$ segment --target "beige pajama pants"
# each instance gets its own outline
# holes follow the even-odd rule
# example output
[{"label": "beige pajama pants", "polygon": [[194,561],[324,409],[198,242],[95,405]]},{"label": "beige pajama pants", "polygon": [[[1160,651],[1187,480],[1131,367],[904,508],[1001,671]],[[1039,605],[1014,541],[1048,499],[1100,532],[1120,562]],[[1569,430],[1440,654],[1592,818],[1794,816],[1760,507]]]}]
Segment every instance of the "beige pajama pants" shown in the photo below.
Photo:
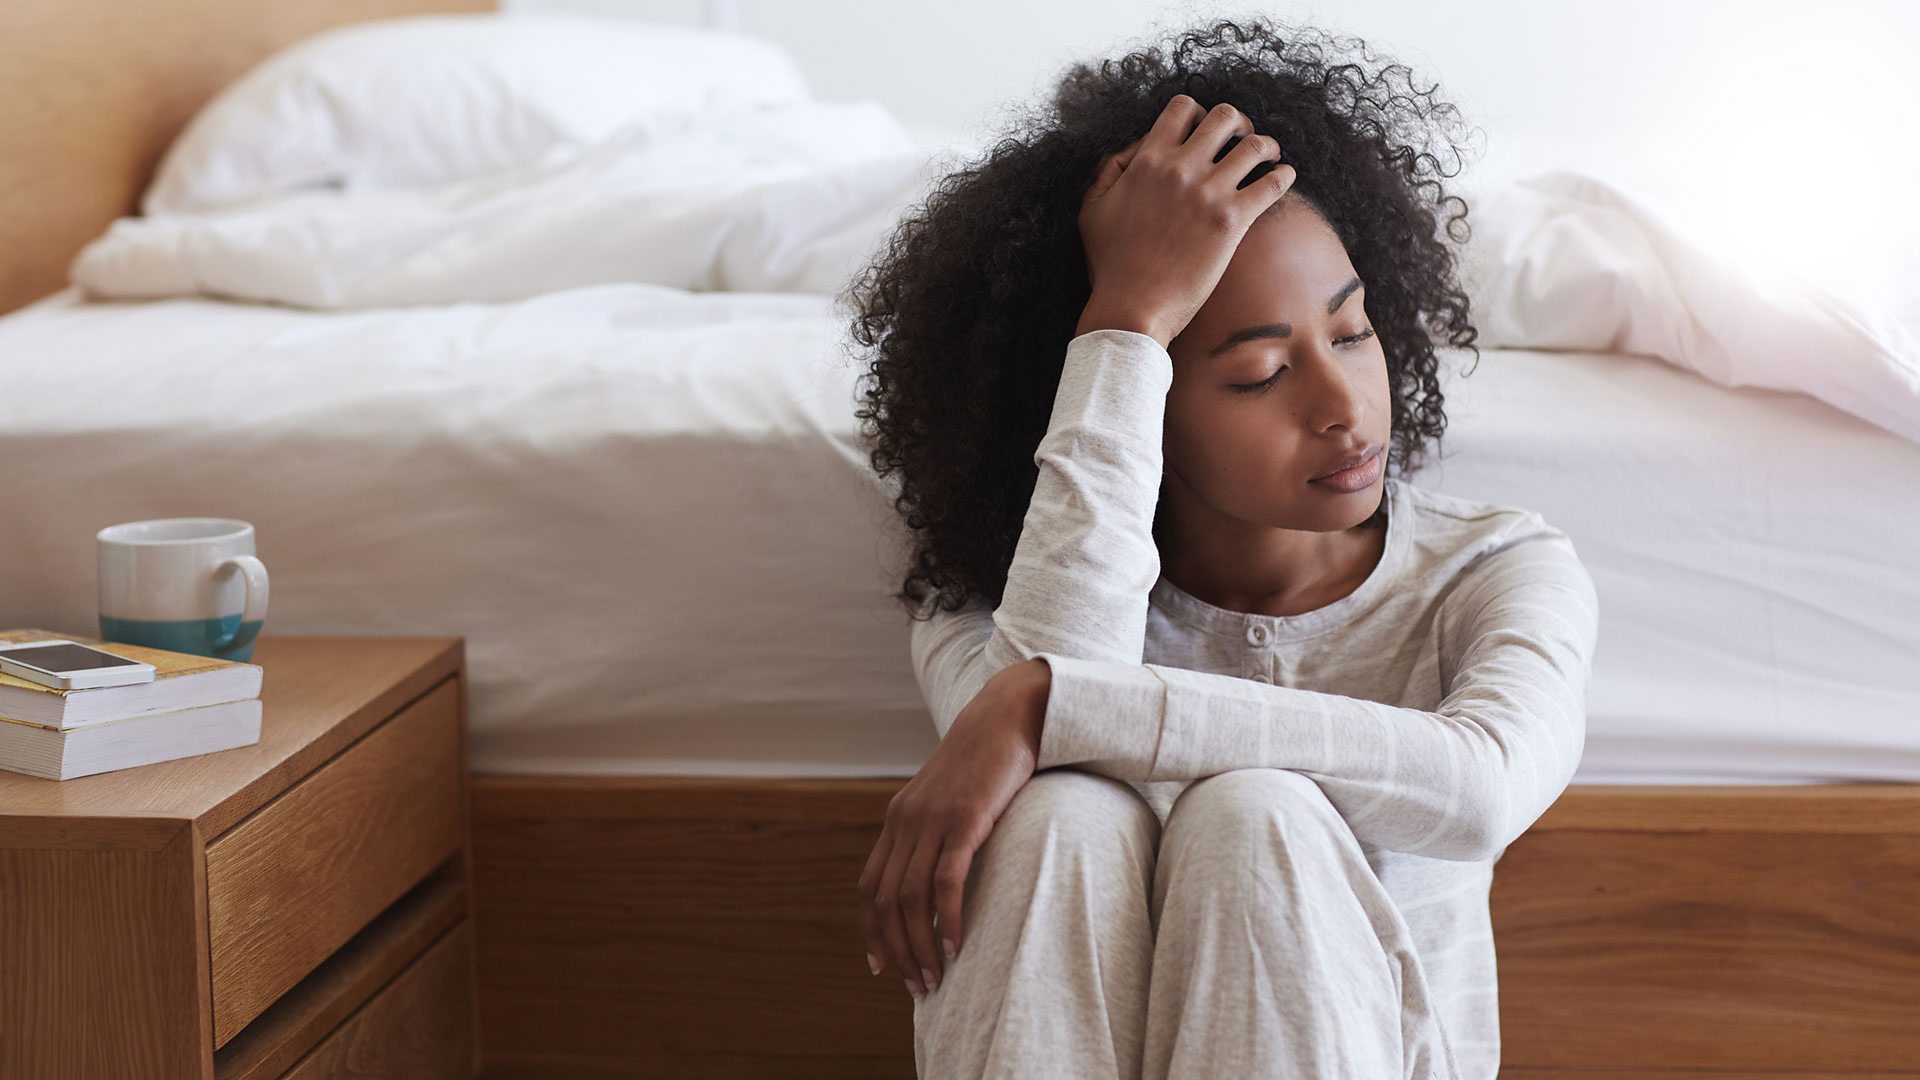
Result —
[{"label": "beige pajama pants", "polygon": [[1370,867],[1348,825],[1309,776],[1285,769],[1239,769],[1184,784],[1164,815],[1131,784],[1081,770],[1061,767],[1036,773],[1015,796],[974,858],[964,893],[964,936],[958,957],[945,962],[941,983],[914,1003],[915,1059],[920,1080],[1070,1077],[1076,1080],[1232,1080],[1255,1078],[1455,1080],[1457,1074],[1406,924]]}]

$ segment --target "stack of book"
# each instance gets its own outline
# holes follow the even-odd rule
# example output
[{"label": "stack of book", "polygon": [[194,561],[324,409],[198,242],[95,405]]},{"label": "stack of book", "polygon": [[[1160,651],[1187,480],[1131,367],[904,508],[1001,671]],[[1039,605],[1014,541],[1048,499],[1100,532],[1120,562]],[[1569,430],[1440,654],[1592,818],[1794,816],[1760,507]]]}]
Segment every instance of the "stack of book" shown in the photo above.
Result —
[{"label": "stack of book", "polygon": [[62,691],[0,672],[0,769],[61,780],[253,744],[260,738],[262,670],[260,666],[37,629],[0,631],[0,641],[13,643],[63,637],[152,665],[156,676],[146,683]]}]

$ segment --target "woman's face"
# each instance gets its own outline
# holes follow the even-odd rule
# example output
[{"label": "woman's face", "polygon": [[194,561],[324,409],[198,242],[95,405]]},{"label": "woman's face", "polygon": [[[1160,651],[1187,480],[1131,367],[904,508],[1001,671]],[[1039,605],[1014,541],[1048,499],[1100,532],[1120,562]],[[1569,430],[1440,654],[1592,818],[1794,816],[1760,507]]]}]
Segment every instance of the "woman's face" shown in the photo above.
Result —
[{"label": "woman's face", "polygon": [[[1170,493],[1176,510],[1196,499],[1228,517],[1268,527],[1321,531],[1349,528],[1369,518],[1380,504],[1391,425],[1391,392],[1383,348],[1365,312],[1365,292],[1337,235],[1305,202],[1286,197],[1248,230],[1210,298],[1168,348],[1174,362],[1163,445],[1169,485],[1188,489]],[[1370,483],[1352,493],[1314,482],[1354,451],[1378,446]]]}]

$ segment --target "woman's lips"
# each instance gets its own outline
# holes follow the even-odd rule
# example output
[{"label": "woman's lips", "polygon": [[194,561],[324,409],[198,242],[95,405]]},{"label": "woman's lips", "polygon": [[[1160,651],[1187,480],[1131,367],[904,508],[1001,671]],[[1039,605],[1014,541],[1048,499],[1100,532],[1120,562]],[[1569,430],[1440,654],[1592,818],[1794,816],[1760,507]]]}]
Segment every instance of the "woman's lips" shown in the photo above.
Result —
[{"label": "woman's lips", "polygon": [[1322,477],[1311,480],[1311,482],[1349,493],[1362,490],[1373,484],[1378,478],[1383,453],[1377,448],[1370,456],[1354,467]]}]

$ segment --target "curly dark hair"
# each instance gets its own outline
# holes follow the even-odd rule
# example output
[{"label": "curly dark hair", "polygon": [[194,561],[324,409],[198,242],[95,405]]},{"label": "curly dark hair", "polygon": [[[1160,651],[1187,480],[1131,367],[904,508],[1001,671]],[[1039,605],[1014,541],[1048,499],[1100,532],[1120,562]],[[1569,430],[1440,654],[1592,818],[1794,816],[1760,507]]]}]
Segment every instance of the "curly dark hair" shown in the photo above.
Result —
[{"label": "curly dark hair", "polygon": [[[906,578],[894,597],[918,617],[928,605],[954,611],[979,598],[998,607],[1037,477],[1035,451],[1048,426],[1064,356],[1091,293],[1077,213],[1101,160],[1146,132],[1175,93],[1186,93],[1205,108],[1227,101],[1282,144],[1282,157],[1298,171],[1291,189],[1335,230],[1368,291],[1367,310],[1385,353],[1394,400],[1387,473],[1415,470],[1446,427],[1433,338],[1479,353],[1454,255],[1440,236],[1438,212],[1453,206],[1445,235],[1466,242],[1466,204],[1434,178],[1459,175],[1458,110],[1413,85],[1411,69],[1394,62],[1369,70],[1376,57],[1364,41],[1309,28],[1280,27],[1257,15],[1184,31],[1165,51],[1154,47],[1068,69],[1047,103],[1031,109],[982,158],[940,179],[884,240],[874,261],[855,274],[838,298],[854,312],[852,339],[872,353],[856,415],[876,473],[900,475],[893,506],[912,534]],[[1437,137],[1456,159],[1454,172],[1444,172],[1429,147]]]}]

